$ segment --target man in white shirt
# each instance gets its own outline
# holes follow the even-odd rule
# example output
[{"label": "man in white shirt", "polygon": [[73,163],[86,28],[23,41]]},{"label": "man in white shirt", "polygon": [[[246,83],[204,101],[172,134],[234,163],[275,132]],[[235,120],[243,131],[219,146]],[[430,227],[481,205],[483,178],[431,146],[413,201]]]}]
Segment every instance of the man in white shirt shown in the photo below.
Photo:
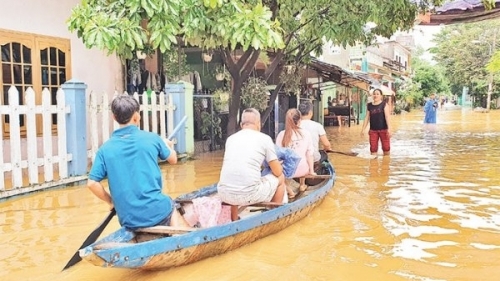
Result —
[{"label": "man in white shirt", "polygon": [[[243,111],[241,119],[241,130],[229,137],[226,142],[223,163],[217,188],[219,196],[223,202],[233,205],[233,207],[250,205],[262,202],[271,202],[282,203],[285,192],[285,180],[282,166],[276,154],[274,143],[270,136],[260,132],[261,127],[260,118],[260,114],[256,109],[250,108]],[[261,166],[265,160],[271,169],[271,173],[261,177]],[[233,220],[238,218],[233,216]]]},{"label": "man in white shirt", "polygon": [[313,115],[313,107],[310,101],[305,101],[300,104],[298,108],[301,114],[301,120],[300,127],[310,132],[311,136],[312,136],[314,148],[315,148],[314,155],[315,166],[320,163],[327,159],[327,155],[324,153],[323,158],[319,151],[319,142],[321,141],[324,150],[326,151],[331,150],[331,145],[327,137],[326,132],[322,124],[319,123],[312,120],[311,119]]}]

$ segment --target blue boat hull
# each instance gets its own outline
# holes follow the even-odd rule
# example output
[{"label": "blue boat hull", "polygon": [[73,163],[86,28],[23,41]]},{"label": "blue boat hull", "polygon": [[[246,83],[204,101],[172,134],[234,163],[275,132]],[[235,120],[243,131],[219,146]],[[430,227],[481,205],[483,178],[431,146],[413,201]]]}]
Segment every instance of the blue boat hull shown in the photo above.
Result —
[{"label": "blue boat hull", "polygon": [[[121,228],[108,236],[85,248],[80,250],[80,256],[95,265],[104,267],[137,268],[151,270],[166,269],[188,264],[233,250],[279,231],[305,217],[318,205],[322,202],[325,197],[334,186],[335,174],[333,167],[329,165],[328,170],[332,176],[302,197],[290,203],[226,224],[208,228],[202,228],[195,231],[169,237],[156,237],[152,239],[150,234],[145,234],[150,236],[148,241],[141,241],[140,234],[125,228]],[[177,199],[187,200],[202,196],[207,196],[216,192],[215,184],[181,196]]]}]

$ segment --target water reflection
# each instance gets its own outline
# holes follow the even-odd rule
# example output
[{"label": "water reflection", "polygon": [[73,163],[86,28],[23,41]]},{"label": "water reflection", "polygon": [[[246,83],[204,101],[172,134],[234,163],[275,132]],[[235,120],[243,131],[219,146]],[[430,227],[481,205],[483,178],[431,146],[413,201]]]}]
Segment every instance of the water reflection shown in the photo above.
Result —
[{"label": "water reflection", "polygon": [[[500,181],[498,163],[500,159],[500,112],[495,111],[485,114],[468,111],[438,111],[438,124],[430,126],[422,125],[423,112],[416,112],[394,117],[395,129],[392,141],[391,156],[372,160],[335,154],[330,155],[338,176],[335,188],[311,215],[279,233],[227,254],[205,260],[192,265],[161,272],[98,268],[82,262],[61,274],[60,270],[85,238],[107,214],[106,207],[82,187],[43,192],[0,203],[0,279],[7,280],[282,280],[498,280],[500,247]],[[214,182],[218,179],[222,158],[222,152],[200,155],[196,160],[174,166],[164,165],[162,169],[166,183],[165,192],[174,196]],[[368,152],[367,139],[359,137],[360,125],[338,131],[336,127],[326,127],[333,145],[339,151],[353,150]],[[113,221],[105,231],[105,235],[117,228],[117,222]]]}]

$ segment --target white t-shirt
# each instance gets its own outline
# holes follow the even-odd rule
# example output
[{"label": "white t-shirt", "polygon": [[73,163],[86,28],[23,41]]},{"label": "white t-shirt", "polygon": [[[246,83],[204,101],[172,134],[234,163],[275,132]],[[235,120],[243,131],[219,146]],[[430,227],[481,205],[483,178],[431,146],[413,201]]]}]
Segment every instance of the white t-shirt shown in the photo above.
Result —
[{"label": "white t-shirt", "polygon": [[270,136],[255,130],[247,129],[243,129],[228,138],[225,145],[225,150],[223,162],[218,185],[218,190],[222,190],[226,193],[239,195],[252,194],[254,191],[254,186],[260,183],[261,179],[261,167],[264,161],[270,162],[278,158],[275,151],[275,146]]},{"label": "white t-shirt", "polygon": [[321,157],[320,153],[319,152],[319,140],[320,136],[325,135],[326,135],[326,132],[324,128],[320,123],[310,120],[301,120],[300,127],[306,130],[311,133],[310,134],[312,139],[314,150],[314,161],[319,161]]}]

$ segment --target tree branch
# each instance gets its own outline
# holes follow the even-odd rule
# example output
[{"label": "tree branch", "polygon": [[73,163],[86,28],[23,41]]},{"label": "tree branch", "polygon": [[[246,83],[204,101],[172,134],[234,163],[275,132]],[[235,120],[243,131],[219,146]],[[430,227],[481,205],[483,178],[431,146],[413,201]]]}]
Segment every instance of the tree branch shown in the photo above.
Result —
[{"label": "tree branch", "polygon": [[227,66],[229,71],[233,78],[237,76],[239,74],[234,61],[231,55],[231,52],[229,48],[221,48],[220,53],[221,51],[221,56],[223,61]]},{"label": "tree branch", "polygon": [[[313,47],[306,51],[304,46],[304,49],[302,53],[299,57],[296,57],[296,61],[301,61],[304,57],[308,55],[315,49],[320,46],[322,46],[322,44],[318,43],[313,46]],[[315,42],[319,40],[319,38],[316,38],[318,39],[312,41],[310,44],[314,44]]]},{"label": "tree branch", "polygon": [[269,99],[270,103],[269,105],[261,116],[262,117],[261,120],[262,125],[264,125],[270,114],[273,108],[274,103],[280,91],[284,84],[281,82],[279,82],[276,86]]},{"label": "tree branch", "polygon": [[277,0],[272,0],[270,4],[270,9],[272,13],[271,20],[275,20],[278,14],[279,8],[279,4],[278,6]]},{"label": "tree branch", "polygon": [[237,67],[237,69],[242,69],[250,56],[254,50],[253,48],[248,48],[238,60],[236,65]]},{"label": "tree branch", "polygon": [[250,73],[253,69],[259,57],[260,53],[260,49],[258,50],[253,50],[252,54],[243,68],[241,72],[241,76],[240,76],[244,82],[249,77]]},{"label": "tree branch", "polygon": [[269,79],[280,63],[282,59],[284,56],[283,50],[278,50],[278,51],[275,56],[275,57],[270,65],[266,70],[264,74],[264,79],[265,81],[269,80]]}]

